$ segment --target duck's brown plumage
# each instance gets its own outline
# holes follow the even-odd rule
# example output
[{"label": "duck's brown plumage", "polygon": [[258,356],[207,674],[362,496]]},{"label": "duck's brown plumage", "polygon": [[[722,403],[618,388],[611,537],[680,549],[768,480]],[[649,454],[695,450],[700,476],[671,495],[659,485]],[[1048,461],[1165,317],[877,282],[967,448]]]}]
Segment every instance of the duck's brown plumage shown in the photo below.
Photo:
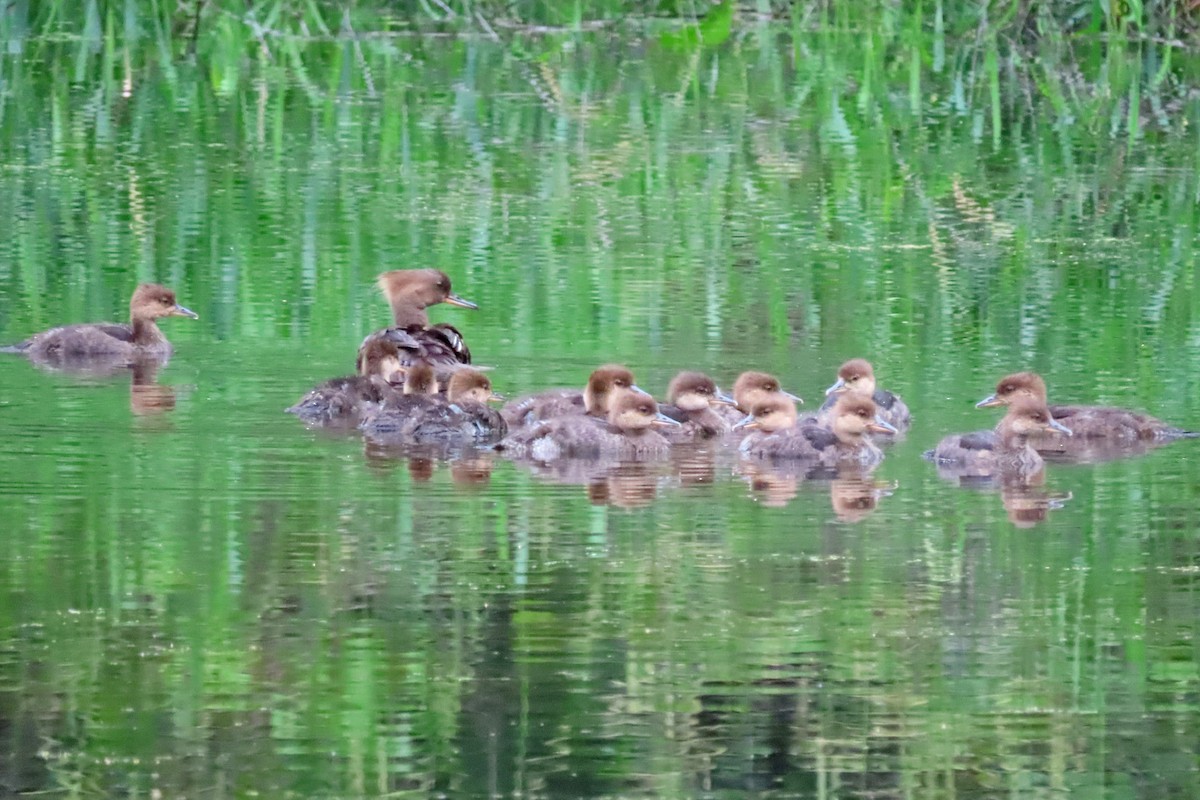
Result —
[{"label": "duck's brown plumage", "polygon": [[723,437],[732,427],[714,408],[719,404],[733,405],[733,401],[719,389],[713,379],[703,373],[687,371],[675,375],[668,387],[667,402],[659,405],[659,412],[682,424],[665,428],[662,433],[672,444]]},{"label": "duck's brown plumage", "polygon": [[159,319],[172,316],[197,318],[197,314],[178,304],[174,292],[158,284],[141,284],[135,289],[130,302],[130,323],[91,323],[62,326],[39,333],[22,342],[1,349],[5,352],[21,353],[36,361],[55,362],[120,357],[169,356],[173,348],[155,323]]},{"label": "duck's brown plumage", "polygon": [[364,420],[360,427],[368,438],[389,443],[433,444],[455,446],[494,443],[505,435],[508,427],[497,411],[485,404],[494,397],[490,379],[478,370],[462,367],[450,379],[445,398],[428,393],[418,394],[411,393],[404,398],[387,403],[379,412]]},{"label": "duck's brown plumage", "polygon": [[[872,365],[866,359],[856,358],[844,362],[839,369],[837,379],[826,391],[827,398],[818,411],[818,420],[823,423],[827,423],[831,417],[839,397],[848,394],[871,399],[876,405],[879,418],[893,426],[899,432],[907,431],[911,425],[911,412],[902,399],[894,393],[878,388]],[[892,434],[881,434],[887,436]]]},{"label": "duck's brown plumage", "polygon": [[546,462],[564,458],[590,458],[641,459],[665,457],[669,453],[670,443],[651,427],[657,424],[672,426],[679,424],[660,414],[653,398],[639,390],[618,393],[611,401],[606,420],[583,414],[560,416],[514,432],[501,442],[499,448],[515,456]]},{"label": "duck's brown plumage", "polygon": [[356,425],[362,417],[375,411],[390,397],[401,392],[397,386],[404,378],[397,347],[387,338],[380,338],[365,346],[358,359],[360,374],[331,379],[317,385],[286,411],[313,425]]},{"label": "duck's brown plumage", "polygon": [[1033,397],[1012,398],[1006,414],[992,431],[981,431],[965,434],[954,434],[943,438],[935,448],[923,454],[927,458],[940,464],[975,470],[981,474],[1002,473],[1032,474],[1041,469],[1044,460],[1030,444],[1031,437],[1048,435],[1071,436],[1073,431],[1054,419],[1044,401]]},{"label": "duck's brown plumage", "polygon": [[471,363],[471,354],[461,334],[454,326],[444,323],[430,325],[426,308],[441,303],[472,309],[478,308],[475,304],[459,296],[452,291],[450,279],[445,273],[435,269],[395,270],[378,275],[378,286],[388,301],[393,314],[393,326],[368,334],[360,347],[360,356],[370,343],[380,338],[387,338],[394,343],[400,352],[402,365],[425,363],[437,367]]},{"label": "duck's brown plumage", "polygon": [[[773,375],[758,371],[746,371],[741,373],[735,381],[731,393],[734,405],[719,405],[713,409],[730,425],[734,425],[750,414],[758,401],[772,397],[779,397],[793,402],[804,403],[801,398],[783,390],[779,380]],[[738,435],[746,433],[745,427],[732,431]]]},{"label": "duck's brown plumage", "polygon": [[811,423],[798,425],[795,405],[784,397],[768,397],[757,402],[750,417],[739,423],[740,427],[754,429],[742,440],[739,450],[745,455],[760,458],[784,458],[814,461],[829,465],[850,464],[873,466],[882,459],[882,454],[871,440],[869,433],[892,433],[895,429],[878,418],[878,410],[873,401],[866,397],[846,396],[838,399],[828,426]]},{"label": "duck's brown plumage", "polygon": [[624,366],[611,364],[599,367],[592,372],[583,390],[569,389],[553,389],[515,399],[502,407],[501,413],[511,431],[563,416],[587,415],[604,420],[608,414],[610,400],[619,393],[630,390],[638,391],[632,372]]},{"label": "duck's brown plumage", "polygon": [[[1196,437],[1200,434],[1171,426],[1158,419],[1146,414],[1116,407],[1084,405],[1064,405],[1056,404],[1047,406],[1052,417],[1073,432],[1073,443],[1088,439],[1107,439],[1117,443],[1133,443]],[[1047,388],[1042,376],[1032,372],[1020,372],[1008,375],[998,381],[994,394],[979,402],[978,407],[1009,405],[1019,398],[1032,398],[1045,404],[1047,400]],[[1072,445],[1062,442],[1060,437],[1037,435],[1032,438],[1035,448],[1041,451],[1057,452]]]}]

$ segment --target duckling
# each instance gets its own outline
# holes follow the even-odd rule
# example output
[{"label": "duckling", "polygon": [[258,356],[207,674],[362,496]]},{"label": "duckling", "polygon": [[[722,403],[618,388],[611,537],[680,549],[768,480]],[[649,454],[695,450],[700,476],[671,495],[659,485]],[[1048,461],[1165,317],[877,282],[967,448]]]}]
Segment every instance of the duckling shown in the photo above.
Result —
[{"label": "duckling", "polygon": [[[437,444],[456,445],[493,443],[507,434],[507,426],[498,412],[485,404],[490,400],[500,398],[493,393],[490,379],[479,370],[463,367],[455,372],[449,383],[445,399],[427,392],[409,394],[404,400],[386,403],[380,411],[364,420],[360,426],[367,438],[415,444]],[[431,375],[430,365],[421,365]]]},{"label": "duckling", "polygon": [[665,457],[671,449],[668,440],[651,427],[657,425],[677,426],[681,424],[659,412],[657,404],[651,396],[640,391],[622,391],[610,400],[607,421],[583,414],[565,415],[531,425],[508,436],[497,447],[516,456],[547,462],[563,458],[596,458],[601,457],[635,460]]},{"label": "duckling", "polygon": [[285,412],[296,415],[308,424],[327,425],[339,424],[356,425],[360,418],[377,410],[388,397],[400,391],[396,384],[404,380],[404,370],[400,363],[400,353],[395,343],[387,338],[381,337],[366,344],[358,359],[359,375],[330,379],[316,386]]},{"label": "duckling", "polygon": [[814,424],[798,424],[795,406],[787,398],[775,396],[758,400],[751,414],[734,427],[753,429],[742,441],[739,450],[745,455],[760,458],[789,458],[816,461],[826,465],[854,464],[872,467],[882,461],[882,454],[867,434],[872,433],[895,433],[895,427],[878,418],[878,410],[871,398],[845,395],[837,401],[829,428]]},{"label": "duckling", "polygon": [[877,388],[876,381],[872,365],[866,359],[856,358],[845,362],[839,369],[837,379],[826,391],[827,399],[818,412],[818,419],[824,423],[832,413],[839,397],[846,394],[870,398],[877,406],[880,419],[890,424],[899,432],[907,431],[911,425],[911,414],[909,409],[900,397],[888,391]]},{"label": "duckling", "polygon": [[430,326],[426,308],[439,303],[475,310],[478,306],[452,292],[450,279],[445,273],[435,269],[416,269],[412,270],[395,270],[382,273],[377,278],[378,285],[391,307],[393,315],[393,326],[368,334],[360,347],[360,360],[369,343],[381,337],[393,340],[401,352],[401,364],[427,363],[436,366],[471,364],[471,354],[459,331],[451,325],[443,323]]},{"label": "duckling", "polygon": [[[713,409],[732,427],[746,417],[760,400],[773,396],[778,396],[802,405],[804,401],[799,397],[783,390],[778,379],[772,375],[757,371],[745,371],[738,376],[732,389],[733,406],[719,405]],[[748,429],[742,428],[732,431],[736,434],[744,434]]]},{"label": "duckling", "polygon": [[668,386],[667,403],[659,405],[659,412],[682,424],[677,427],[664,428],[663,434],[673,443],[689,442],[723,436],[729,432],[731,426],[712,408],[714,403],[734,404],[734,400],[722,392],[710,377],[702,373],[685,371],[676,375]]},{"label": "duckling", "polygon": [[636,385],[633,374],[627,367],[612,364],[598,367],[591,374],[583,391],[565,388],[548,390],[511,401],[500,409],[509,429],[514,431],[544,421],[562,416],[587,415],[602,419],[607,417],[610,401],[616,394],[627,391],[642,392]]},{"label": "duckling", "polygon": [[76,360],[147,357],[169,357],[173,348],[157,326],[156,319],[174,316],[198,318],[196,313],[178,304],[174,292],[158,284],[141,284],[135,289],[130,302],[130,324],[110,323],[76,324],[58,327],[39,333],[20,343],[2,348],[0,352],[22,353],[32,360],[51,362]]},{"label": "duckling", "polygon": [[[1052,405],[1047,408],[1054,419],[1069,428],[1077,439],[1107,439],[1125,444],[1154,441],[1165,442],[1181,438],[1196,438],[1200,433],[1173,427],[1162,421],[1145,414],[1115,407],[1075,405]],[[1047,399],[1046,383],[1037,373],[1021,372],[1007,375],[997,383],[995,393],[976,404],[978,408],[1009,405],[1019,398],[1031,398],[1045,404]],[[1036,449],[1058,451],[1061,447],[1060,441],[1048,440],[1036,433],[1032,438]]]},{"label": "duckling", "polygon": [[1012,398],[1006,414],[992,431],[982,431],[966,434],[955,434],[943,438],[935,448],[922,454],[927,459],[941,464],[967,468],[976,474],[987,475],[994,473],[1033,474],[1042,469],[1043,459],[1029,443],[1031,437],[1050,433],[1070,437],[1074,432],[1053,418],[1044,401],[1033,397],[1020,396]]}]

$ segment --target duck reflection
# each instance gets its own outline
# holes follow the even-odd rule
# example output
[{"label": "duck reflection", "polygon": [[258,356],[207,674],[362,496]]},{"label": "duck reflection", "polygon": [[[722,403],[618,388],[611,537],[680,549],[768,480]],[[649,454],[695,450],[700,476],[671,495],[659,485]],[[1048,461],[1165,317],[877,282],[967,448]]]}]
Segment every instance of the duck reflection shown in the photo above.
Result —
[{"label": "duck reflection", "polygon": [[767,507],[782,508],[798,496],[801,484],[810,483],[816,490],[827,485],[833,510],[840,522],[859,522],[875,512],[881,499],[891,495],[898,484],[876,480],[871,477],[874,467],[851,465],[832,467],[801,461],[786,460],[768,461],[745,459],[738,464],[737,471],[744,477],[757,501]]},{"label": "duck reflection", "polygon": [[159,363],[156,359],[138,360],[133,364],[130,394],[130,409],[134,415],[142,417],[151,417],[175,410],[177,396],[175,387],[161,384],[156,381]]},{"label": "duck reflection", "polygon": [[999,469],[991,472],[983,471],[976,465],[958,465],[937,464],[938,478],[957,484],[962,488],[988,491],[999,490],[1003,506],[1010,522],[1019,528],[1030,528],[1045,521],[1050,511],[1062,508],[1072,497],[1071,492],[1055,492],[1044,489],[1046,478],[1044,465],[1033,472],[1014,471]]},{"label": "duck reflection", "polygon": [[430,445],[391,445],[364,438],[364,453],[368,466],[379,473],[389,473],[400,466],[406,467],[413,483],[424,483],[432,480],[440,464],[447,464],[451,481],[458,487],[477,487],[489,485],[496,458],[492,452]]},{"label": "duck reflection", "polygon": [[550,462],[542,462],[526,459],[517,459],[513,462],[539,479],[551,483],[583,486],[591,503],[595,505],[610,505],[621,508],[635,508],[650,505],[657,497],[658,485],[665,473],[663,463],[608,459],[561,458]]}]

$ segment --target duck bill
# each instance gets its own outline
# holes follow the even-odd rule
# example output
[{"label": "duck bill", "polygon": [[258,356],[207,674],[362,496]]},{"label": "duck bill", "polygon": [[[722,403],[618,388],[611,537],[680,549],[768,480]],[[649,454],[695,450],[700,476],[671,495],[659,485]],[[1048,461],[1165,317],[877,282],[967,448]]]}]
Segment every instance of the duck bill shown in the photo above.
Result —
[{"label": "duck bill", "polygon": [[669,427],[674,426],[680,426],[681,423],[659,412],[656,415],[653,424]]},{"label": "duck bill", "polygon": [[474,310],[478,310],[478,305],[457,295],[458,294],[451,293],[445,298],[444,302],[453,306]]},{"label": "duck bill", "polygon": [[804,405],[804,400],[800,397],[794,394],[785,391],[781,391],[782,395],[790,399],[800,405]]},{"label": "duck bill", "polygon": [[838,378],[835,383],[828,387],[825,391],[826,396],[837,394],[840,394],[848,390],[848,387],[842,378]]},{"label": "duck bill", "polygon": [[891,424],[879,418],[877,418],[867,423],[867,430],[875,433],[892,434],[897,434],[898,430]]},{"label": "duck bill", "polygon": [[488,398],[489,401],[503,402],[507,399],[505,395],[501,393],[496,392],[492,392]]},{"label": "duck bill", "polygon": [[751,416],[747,416],[735,423],[732,427],[734,430],[745,429],[755,429],[761,427],[755,417]]},{"label": "duck bill", "polygon": [[1005,404],[994,394],[987,397],[975,404],[975,408],[984,408],[1000,406]]},{"label": "duck bill", "polygon": [[176,304],[171,311],[171,316],[180,316],[194,319],[198,319],[199,315],[187,308],[180,305]]},{"label": "duck bill", "polygon": [[1069,437],[1073,436],[1073,432],[1068,428],[1055,420],[1051,419],[1047,426],[1047,430],[1050,431],[1056,432],[1064,436]]},{"label": "duck bill", "polygon": [[715,399],[717,403],[736,407],[737,404],[734,398],[717,388],[715,395]]}]

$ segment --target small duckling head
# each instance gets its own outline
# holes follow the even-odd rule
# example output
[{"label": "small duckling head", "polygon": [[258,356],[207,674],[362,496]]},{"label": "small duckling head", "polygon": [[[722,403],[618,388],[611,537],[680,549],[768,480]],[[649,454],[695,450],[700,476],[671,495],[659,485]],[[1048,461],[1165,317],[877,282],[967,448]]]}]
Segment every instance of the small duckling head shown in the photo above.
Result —
[{"label": "small duckling head", "polygon": [[773,395],[779,395],[796,403],[803,404],[803,400],[797,396],[782,390],[780,383],[777,378],[769,374],[755,371],[748,371],[740,374],[736,380],[732,392],[735,405],[740,409],[753,415],[753,409],[758,401]]},{"label": "small duckling head", "polygon": [[710,377],[702,373],[684,371],[675,376],[668,387],[667,402],[685,411],[703,411],[715,403],[733,404],[733,400],[722,392]]},{"label": "small duckling head", "polygon": [[619,392],[611,401],[608,413],[608,423],[626,433],[645,431],[655,424],[674,426],[681,424],[660,413],[656,401],[649,395],[638,390]]},{"label": "small duckling head", "polygon": [[359,374],[363,376],[379,376],[390,383],[398,384],[404,381],[404,370],[397,345],[385,337],[373,337],[367,341],[359,351],[357,367]]},{"label": "small duckling head", "polygon": [[1015,436],[1022,438],[1038,434],[1055,433],[1068,437],[1073,434],[1070,429],[1053,419],[1044,401],[1029,397],[1015,397],[1010,404],[1007,412],[997,429],[1000,435],[1006,438]]},{"label": "small duckling head", "polygon": [[825,395],[849,393],[867,397],[873,396],[876,388],[876,381],[872,366],[866,359],[856,358],[845,362],[839,369],[837,380],[826,390]]},{"label": "small duckling head", "polygon": [[157,284],[141,284],[136,289],[132,296],[130,303],[130,313],[132,319],[155,319],[173,316],[181,316],[191,318],[198,318],[198,314],[178,304],[174,291]]},{"label": "small duckling head", "polygon": [[1041,376],[1033,372],[1020,372],[1005,376],[998,381],[995,392],[976,404],[977,408],[1009,405],[1020,398],[1033,399],[1045,404],[1047,396],[1047,391],[1045,383]]},{"label": "small duckling head", "polygon": [[797,418],[797,413],[795,405],[789,398],[780,393],[775,393],[756,400],[748,416],[735,424],[734,429],[757,429],[769,434],[788,429],[795,425]]},{"label": "small duckling head", "polygon": [[447,398],[450,403],[464,402],[485,403],[490,400],[499,398],[493,393],[491,382],[487,375],[480,371],[472,368],[461,368],[455,371],[448,384],[447,393]]},{"label": "small duckling head", "polygon": [[896,428],[878,417],[878,410],[875,403],[868,397],[857,396],[851,393],[842,396],[834,407],[832,429],[837,436],[844,441],[855,441],[870,433],[897,433]]},{"label": "small duckling head", "polygon": [[642,392],[636,385],[632,372],[626,367],[619,365],[605,365],[594,370],[591,374],[584,390],[584,402],[587,413],[602,416],[608,413],[614,398],[627,391]]},{"label": "small duckling head", "polygon": [[408,366],[405,372],[403,391],[407,395],[426,395],[437,394],[438,384],[433,367],[427,363],[421,363]]}]

